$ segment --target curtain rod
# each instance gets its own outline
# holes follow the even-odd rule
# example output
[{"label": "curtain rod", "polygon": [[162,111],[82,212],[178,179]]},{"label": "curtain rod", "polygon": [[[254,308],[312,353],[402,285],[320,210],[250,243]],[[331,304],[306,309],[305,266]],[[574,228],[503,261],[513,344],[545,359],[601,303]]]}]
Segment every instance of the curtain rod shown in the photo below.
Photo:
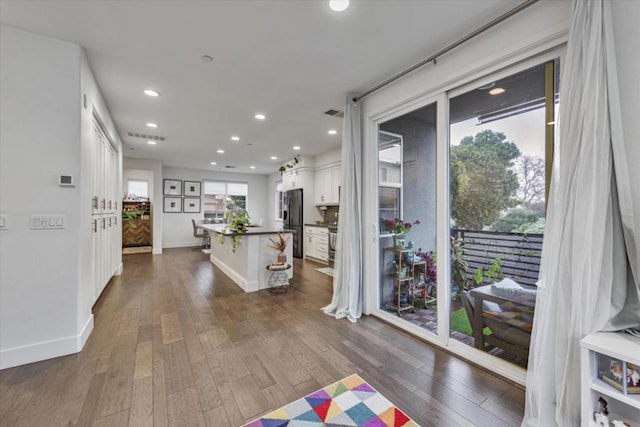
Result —
[{"label": "curtain rod", "polygon": [[356,102],[370,94],[404,76],[430,62],[436,64],[437,58],[445,54],[478,35],[493,27],[518,13],[539,1],[540,0],[527,0],[500,16],[449,45],[427,58],[364,92],[354,97],[352,101]]}]

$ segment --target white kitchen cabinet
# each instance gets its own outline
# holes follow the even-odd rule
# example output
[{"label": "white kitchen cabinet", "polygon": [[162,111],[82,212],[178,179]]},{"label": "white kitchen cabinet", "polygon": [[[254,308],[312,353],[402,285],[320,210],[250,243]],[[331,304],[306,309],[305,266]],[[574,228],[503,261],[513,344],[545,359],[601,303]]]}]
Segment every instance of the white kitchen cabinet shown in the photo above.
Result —
[{"label": "white kitchen cabinet", "polygon": [[336,165],[316,170],[315,181],[315,205],[335,205],[339,204],[339,200],[341,180],[341,165]]},{"label": "white kitchen cabinet", "polygon": [[[638,424],[630,423],[632,420],[637,423],[640,418],[640,394],[624,393],[610,384],[612,380],[605,377],[611,369],[610,364],[623,361],[627,363],[627,370],[632,363],[636,370],[640,369],[640,339],[624,332],[598,332],[589,335],[581,340],[581,423],[582,427],[599,426],[594,419],[594,412],[600,412],[599,398],[603,398],[607,403],[609,414],[609,421],[618,420],[623,420],[633,426]],[[625,374],[622,379],[627,379]]]},{"label": "white kitchen cabinet", "polygon": [[311,259],[327,263],[328,260],[328,230],[326,227],[306,226],[305,229],[305,258]]},{"label": "white kitchen cabinet", "polygon": [[291,190],[297,189],[301,189],[305,188],[306,182],[306,175],[310,172],[297,168],[285,171],[282,175],[282,187],[284,192]]}]

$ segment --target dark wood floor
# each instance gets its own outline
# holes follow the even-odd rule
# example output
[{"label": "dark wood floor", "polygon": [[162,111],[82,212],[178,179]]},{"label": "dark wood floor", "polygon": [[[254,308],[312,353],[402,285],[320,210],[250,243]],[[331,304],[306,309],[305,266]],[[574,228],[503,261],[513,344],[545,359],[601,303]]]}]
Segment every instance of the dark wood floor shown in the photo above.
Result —
[{"label": "dark wood floor", "polygon": [[356,323],[331,318],[319,310],[331,300],[331,279],[315,270],[318,265],[296,259],[293,288],[286,294],[272,294],[268,291],[246,294],[209,262],[205,254],[187,249],[170,249],[162,255],[139,254],[124,256],[125,270],[122,276],[113,279],[94,309],[95,327],[82,353],[0,371],[0,426],[237,426],[356,372],[423,426],[519,426],[524,402],[523,390],[416,339],[368,315]]}]

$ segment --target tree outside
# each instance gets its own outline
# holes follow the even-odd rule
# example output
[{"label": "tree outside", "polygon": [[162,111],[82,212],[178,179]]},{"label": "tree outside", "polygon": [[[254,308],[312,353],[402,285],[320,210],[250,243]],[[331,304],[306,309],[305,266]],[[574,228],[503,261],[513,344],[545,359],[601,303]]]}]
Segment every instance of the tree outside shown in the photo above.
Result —
[{"label": "tree outside", "polygon": [[474,135],[463,138],[459,145],[451,147],[451,203],[452,217],[457,227],[474,230],[480,230],[485,226],[489,226],[497,220],[502,212],[518,203],[517,194],[519,186],[518,176],[512,169],[514,165],[514,160],[520,156],[520,151],[514,142],[508,141],[504,133],[491,130],[484,130]]},{"label": "tree outside", "polygon": [[520,185],[517,192],[517,197],[522,207],[533,211],[543,217],[545,210],[545,164],[543,159],[536,156],[523,155],[515,160],[515,170],[518,176]]},{"label": "tree outside", "polygon": [[507,214],[497,219],[491,226],[491,230],[501,232],[511,232],[525,225],[537,223],[538,219],[538,214],[531,210],[519,208],[508,210]]}]

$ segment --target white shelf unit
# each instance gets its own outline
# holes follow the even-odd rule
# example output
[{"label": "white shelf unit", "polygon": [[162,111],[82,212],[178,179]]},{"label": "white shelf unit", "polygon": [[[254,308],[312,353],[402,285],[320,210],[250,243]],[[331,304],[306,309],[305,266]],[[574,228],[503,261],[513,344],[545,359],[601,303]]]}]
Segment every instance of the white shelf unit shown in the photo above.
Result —
[{"label": "white shelf unit", "polygon": [[622,420],[628,423],[633,427],[640,427],[640,394],[625,394],[598,378],[598,355],[602,354],[618,360],[623,360],[636,366],[640,366],[640,339],[629,334],[621,332],[598,332],[589,335],[581,340],[581,374],[582,378],[581,409],[582,426],[597,426],[593,414],[601,409],[598,400],[602,396],[607,402],[610,413],[608,417],[610,421],[617,420]]}]

